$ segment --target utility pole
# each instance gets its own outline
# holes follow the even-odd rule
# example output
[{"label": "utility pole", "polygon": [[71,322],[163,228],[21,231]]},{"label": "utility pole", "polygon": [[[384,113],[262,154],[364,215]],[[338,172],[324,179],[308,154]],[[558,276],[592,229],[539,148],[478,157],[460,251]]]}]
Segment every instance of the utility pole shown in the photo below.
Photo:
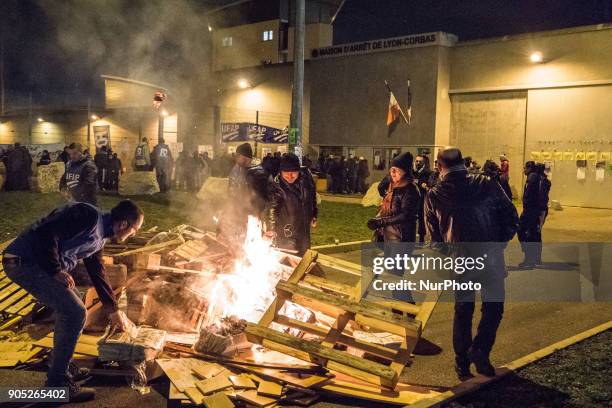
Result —
[{"label": "utility pole", "polygon": [[301,160],[302,156],[302,147],[301,143],[302,129],[303,88],[304,86],[304,47],[305,25],[305,0],[295,0],[295,10],[294,49],[293,66],[294,70],[292,96],[292,105],[289,134],[289,151],[293,151]]},{"label": "utility pole", "polygon": [[0,115],[4,116],[5,112],[5,94],[4,71],[4,33],[0,31]]},{"label": "utility pole", "polygon": [[88,98],[87,107],[87,122],[86,120],[87,128],[87,149],[91,149],[91,98]]},{"label": "utility pole", "polygon": [[32,120],[33,122],[32,113],[32,94],[30,91],[29,96],[29,102],[28,121],[28,143],[32,145],[32,124],[33,126]]}]

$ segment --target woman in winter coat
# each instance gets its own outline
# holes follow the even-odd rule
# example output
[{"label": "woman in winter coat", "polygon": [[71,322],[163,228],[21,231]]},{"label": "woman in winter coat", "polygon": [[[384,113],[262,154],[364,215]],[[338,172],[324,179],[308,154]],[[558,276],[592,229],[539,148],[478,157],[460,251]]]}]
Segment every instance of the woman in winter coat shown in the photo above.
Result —
[{"label": "woman in winter coat", "polygon": [[[393,257],[406,254],[411,257],[413,251],[416,234],[417,216],[420,197],[420,192],[413,178],[413,157],[411,153],[407,152],[396,157],[391,161],[390,172],[390,182],[378,213],[376,217],[371,219],[367,223],[368,228],[375,231],[375,241],[385,243],[385,257]],[[403,290],[395,290],[393,296],[397,300],[412,301],[412,297],[409,291]],[[397,276],[403,276],[405,270],[399,269],[394,269],[389,272]],[[411,243],[407,245],[397,245],[400,243]]]}]

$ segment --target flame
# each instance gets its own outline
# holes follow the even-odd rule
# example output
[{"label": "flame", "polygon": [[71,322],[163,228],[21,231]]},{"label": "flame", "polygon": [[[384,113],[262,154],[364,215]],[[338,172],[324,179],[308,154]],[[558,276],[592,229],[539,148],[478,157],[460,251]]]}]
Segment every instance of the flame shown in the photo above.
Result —
[{"label": "flame", "polygon": [[273,248],[271,242],[263,237],[261,222],[255,217],[249,216],[248,221],[246,235],[242,248],[242,255],[235,261],[232,269],[229,273],[217,275],[215,280],[206,284],[209,304],[206,324],[214,323],[224,316],[236,316],[251,322],[258,322],[261,317],[276,295],[275,286],[283,276],[283,269],[279,266],[283,254]]}]

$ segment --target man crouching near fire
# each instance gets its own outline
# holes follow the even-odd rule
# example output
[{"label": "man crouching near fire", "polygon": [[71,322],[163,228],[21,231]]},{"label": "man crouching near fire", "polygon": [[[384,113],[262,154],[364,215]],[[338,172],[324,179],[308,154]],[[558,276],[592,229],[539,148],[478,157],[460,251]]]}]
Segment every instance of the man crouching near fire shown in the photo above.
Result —
[{"label": "man crouching near fire", "polygon": [[111,287],[106,277],[104,266],[101,260],[102,249],[106,239],[114,238],[120,243],[135,234],[143,224],[144,218],[142,210],[130,200],[122,200],[108,213],[103,213],[88,203],[72,203],[54,210],[50,214],[27,227],[4,251],[2,261],[6,275],[32,295],[40,302],[53,309],[56,316],[53,353],[45,387],[68,387],[70,402],[81,402],[94,399],[95,389],[80,386],[75,382],[88,377],[88,370],[80,369],[70,362],[86,320],[86,310],[70,272],[81,258],[84,262],[87,271],[111,323],[121,331],[125,328]]}]

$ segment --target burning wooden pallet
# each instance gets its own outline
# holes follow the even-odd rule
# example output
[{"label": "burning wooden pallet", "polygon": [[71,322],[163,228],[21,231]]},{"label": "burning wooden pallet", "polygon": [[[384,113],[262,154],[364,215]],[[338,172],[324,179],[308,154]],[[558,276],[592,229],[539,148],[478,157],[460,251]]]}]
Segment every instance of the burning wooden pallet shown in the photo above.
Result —
[{"label": "burning wooden pallet", "polygon": [[[277,296],[258,324],[248,324],[246,331],[248,340],[273,350],[307,361],[321,365],[331,370],[383,387],[394,388],[402,371],[410,362],[412,352],[421,335],[422,329],[436,303],[439,293],[432,293],[419,305],[396,302],[388,304],[361,299],[361,288],[342,285],[314,275],[322,266],[360,275],[360,266],[309,250],[288,280],[279,282],[277,286]],[[286,302],[292,302],[335,319],[329,329],[315,324],[302,322],[279,313]],[[390,333],[402,338],[398,350],[383,345],[356,338],[347,329],[350,322],[358,326],[366,326],[370,330]],[[270,327],[273,323],[315,336],[318,342],[297,337]],[[388,365],[362,358],[340,349],[344,347],[359,350],[387,361]]]}]

